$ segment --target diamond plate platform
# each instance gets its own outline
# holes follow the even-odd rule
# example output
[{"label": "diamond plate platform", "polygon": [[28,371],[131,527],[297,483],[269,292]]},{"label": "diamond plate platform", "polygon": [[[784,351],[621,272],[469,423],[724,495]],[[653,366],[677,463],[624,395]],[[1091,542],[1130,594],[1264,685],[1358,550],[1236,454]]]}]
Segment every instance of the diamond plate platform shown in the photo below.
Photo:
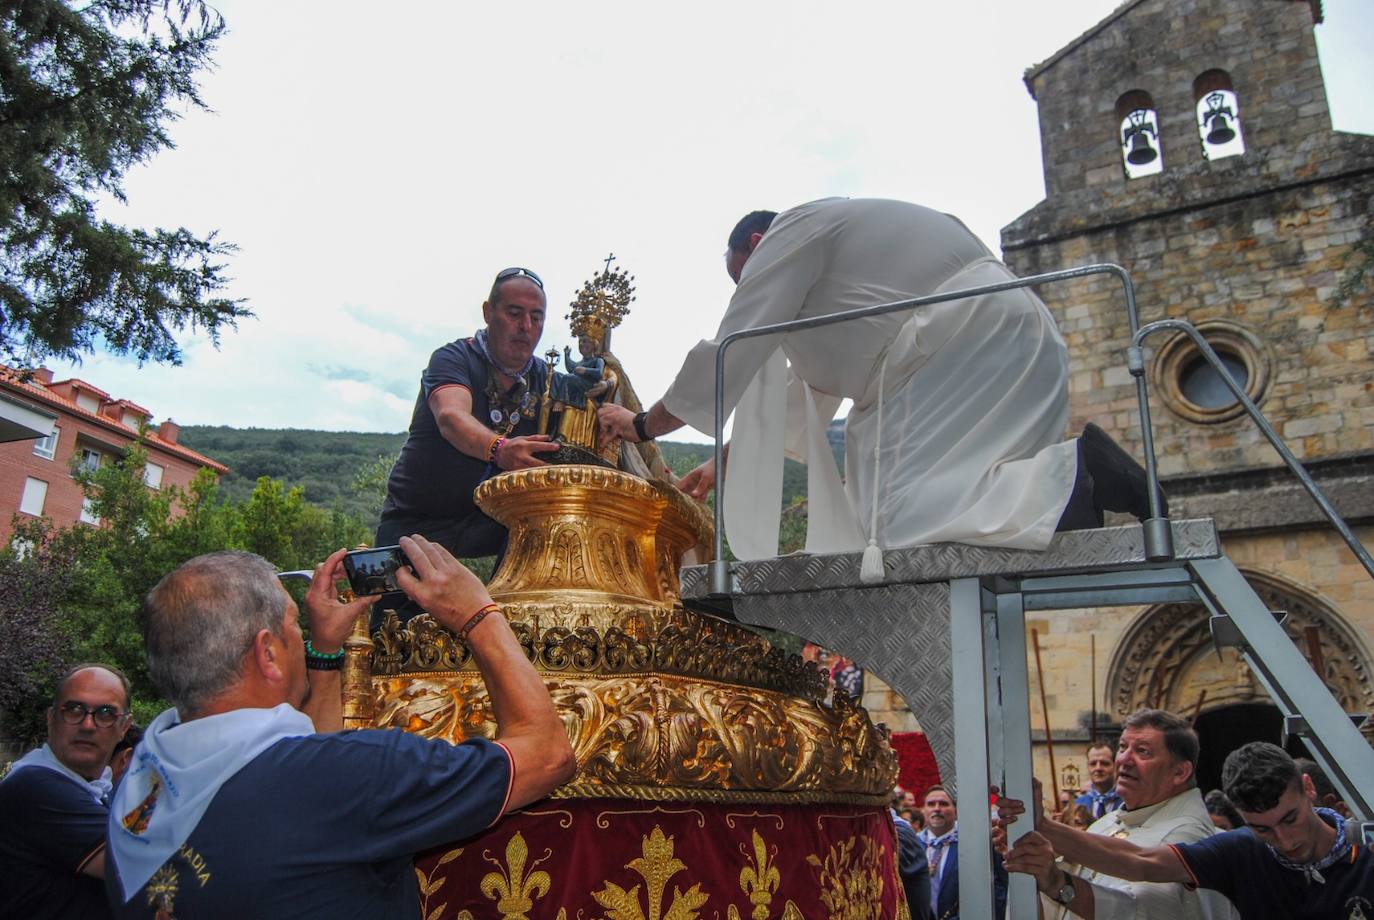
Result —
[{"label": "diamond plate platform", "polygon": [[[791,556],[733,564],[733,616],[741,622],[778,629],[804,637],[854,660],[893,688],[913,711],[930,743],[943,776],[955,779],[953,685],[949,581],[964,578],[993,577],[1012,582],[1026,578],[1156,567],[1146,559],[1141,525],[1059,534],[1043,552],[948,543],[886,551],[883,558],[888,580],[869,586],[859,580],[861,553]],[[1176,559],[1165,566],[1176,566],[1180,560],[1213,558],[1221,554],[1215,526],[1209,518],[1172,522]],[[682,570],[682,597],[686,603],[705,599],[709,579],[706,565]]]}]

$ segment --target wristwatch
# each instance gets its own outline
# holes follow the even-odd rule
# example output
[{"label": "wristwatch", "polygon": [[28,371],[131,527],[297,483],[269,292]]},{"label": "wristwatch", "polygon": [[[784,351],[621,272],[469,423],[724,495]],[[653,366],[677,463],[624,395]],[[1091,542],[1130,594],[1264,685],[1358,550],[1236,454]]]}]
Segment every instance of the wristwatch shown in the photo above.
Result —
[{"label": "wristwatch", "polygon": [[1052,899],[1059,904],[1067,906],[1074,900],[1076,894],[1076,890],[1073,883],[1073,877],[1071,873],[1064,872],[1064,884],[1052,895]]},{"label": "wristwatch", "polygon": [[643,411],[633,416],[633,426],[640,443],[648,442],[654,440],[648,434],[646,428],[646,423],[648,415],[648,411]]}]

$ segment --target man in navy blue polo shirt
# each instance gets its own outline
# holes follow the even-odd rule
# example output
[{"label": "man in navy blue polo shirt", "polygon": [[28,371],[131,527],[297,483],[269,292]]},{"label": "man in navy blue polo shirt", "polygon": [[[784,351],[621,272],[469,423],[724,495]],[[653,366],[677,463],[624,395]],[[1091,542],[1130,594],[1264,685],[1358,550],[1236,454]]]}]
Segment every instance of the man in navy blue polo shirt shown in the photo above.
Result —
[{"label": "man in navy blue polo shirt", "polygon": [[540,276],[525,268],[509,268],[498,273],[482,309],[486,326],[474,335],[437,348],[423,373],[407,439],[392,470],[376,539],[378,546],[395,544],[400,536],[419,532],[462,558],[500,554],[506,542],[506,530],[476,507],[472,492],[490,472],[542,465],[541,455],[559,448],[547,435],[538,434],[536,421],[549,367],[535,352],[545,322],[546,298]]},{"label": "man in navy blue polo shirt", "polygon": [[151,721],[110,807],[107,888],[116,918],[419,918],[414,853],[481,832],[509,810],[544,797],[575,770],[571,748],[546,688],[482,583],[441,546],[418,536],[399,539],[411,567],[396,575],[402,590],[469,645],[488,691],[498,728],[496,740],[472,739],[457,746],[396,730],[341,732],[341,644],[372,597],[342,604],[333,593],[343,574],[341,549],[317,569],[305,601],[312,639],[304,642],[295,604],[280,586],[269,563],[249,553],[213,553],[189,561],[159,582],[146,601],[146,640],[150,674],[174,706]]},{"label": "man in navy blue polo shirt", "polygon": [[59,681],[48,714],[48,741],[19,760],[0,786],[0,907],[0,917],[51,918],[96,918],[108,916],[102,883],[105,864],[105,833],[111,787],[110,754],[130,724],[128,682],[121,672],[106,665],[91,664],[74,667]]},{"label": "man in navy blue polo shirt", "polygon": [[1236,906],[1243,920],[1341,920],[1374,916],[1374,858],[1360,837],[1358,824],[1326,808],[1314,807],[1315,788],[1283,748],[1264,742],[1252,742],[1229,754],[1223,766],[1223,790],[1246,823],[1245,827],[1193,842],[1141,848],[1124,840],[1057,831],[1053,849],[1046,838],[1034,832],[1022,837],[1007,855],[1007,868],[1040,876],[1053,871],[1055,849],[1066,859],[1126,880],[1172,882],[1221,892]]}]

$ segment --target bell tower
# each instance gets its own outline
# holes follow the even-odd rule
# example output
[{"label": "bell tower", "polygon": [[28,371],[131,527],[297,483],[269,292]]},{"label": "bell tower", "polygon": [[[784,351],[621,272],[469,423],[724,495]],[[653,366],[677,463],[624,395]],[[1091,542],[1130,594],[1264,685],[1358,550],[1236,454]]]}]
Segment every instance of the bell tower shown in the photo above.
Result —
[{"label": "bell tower", "polygon": [[[1134,278],[1143,323],[1171,316],[1193,322],[1368,546],[1374,532],[1374,277],[1345,297],[1340,285],[1374,248],[1374,137],[1332,131],[1313,29],[1322,19],[1321,0],[1127,0],[1109,16],[1026,73],[1025,82],[1038,107],[1046,199],[1002,229],[1003,259],[1022,276],[1099,262],[1120,263]],[[1316,667],[1335,652],[1336,626],[1357,636],[1374,636],[1374,586],[1190,341],[1150,339],[1146,359],[1159,468],[1174,518],[1214,517],[1227,553],[1252,579],[1281,581],[1294,601],[1331,611],[1327,621],[1288,629]],[[1095,279],[1039,291],[1054,312],[1071,354],[1071,435],[1095,421],[1139,457],[1142,453],[1126,352],[1130,336],[1119,287]],[[1076,741],[1094,715],[1091,699],[1107,700],[1099,721],[1115,722],[1125,715],[1107,691],[1121,684],[1131,634],[1158,612],[1119,610],[1053,614],[1035,627],[1047,654],[1046,685],[1057,706],[1050,719],[1055,740]],[[1216,686],[1200,700],[1170,682],[1196,663],[1192,657],[1158,673],[1135,675],[1149,700],[1201,716],[1225,705],[1231,688]],[[1367,637],[1350,648],[1360,667],[1371,661]],[[1096,672],[1085,666],[1090,635],[1098,651]]]}]

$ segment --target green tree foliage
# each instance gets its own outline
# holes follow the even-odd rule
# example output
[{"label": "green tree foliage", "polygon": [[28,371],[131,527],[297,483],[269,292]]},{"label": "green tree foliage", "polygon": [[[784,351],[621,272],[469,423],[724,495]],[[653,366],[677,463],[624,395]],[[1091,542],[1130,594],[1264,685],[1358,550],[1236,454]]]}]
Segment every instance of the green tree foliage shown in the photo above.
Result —
[{"label": "green tree foliage", "polygon": [[15,536],[22,551],[0,554],[0,606],[4,627],[4,641],[0,641],[0,717],[8,723],[42,727],[50,689],[67,665],[69,651],[60,628],[60,607],[72,582],[73,560],[68,548],[56,545],[50,527],[40,521],[31,521]]},{"label": "green tree foliage", "polygon": [[7,735],[33,740],[44,734],[43,709],[54,678],[70,663],[87,660],[113,663],[128,673],[134,688],[133,709],[141,725],[166,705],[149,680],[144,659],[140,611],[143,599],[158,579],[184,561],[207,551],[241,548],[262,555],[280,570],[309,569],[336,549],[366,540],[370,531],[362,521],[338,511],[327,511],[304,502],[302,491],[263,477],[245,502],[223,501],[213,473],[203,469],[187,488],[150,489],[142,481],[147,449],[135,444],[118,461],[92,470],[73,469],[100,524],[55,529],[46,521],[19,522],[15,545],[0,553],[0,576],[9,575],[0,590],[7,634],[40,635],[48,639],[0,652],[0,699],[0,715]]},{"label": "green tree foliage", "polygon": [[403,433],[332,432],[303,429],[240,429],[218,426],[182,426],[178,441],[226,464],[231,471],[222,482],[223,495],[232,501],[247,501],[261,476],[266,476],[303,489],[304,500],[318,506],[335,508],[375,526],[385,494],[386,477],[407,436]]},{"label": "green tree foliage", "polygon": [[220,328],[249,313],[240,302],[213,295],[227,283],[220,260],[234,248],[209,235],[202,239],[185,229],[129,229],[99,218],[96,203],[103,195],[125,200],[121,181],[128,170],[172,144],[166,129],[180,107],[205,108],[195,82],[225,27],[219,16],[198,0],[0,0],[0,358],[27,367],[49,356],[76,358],[98,346],[146,360],[180,362],[173,331],[198,327],[215,339]]}]

